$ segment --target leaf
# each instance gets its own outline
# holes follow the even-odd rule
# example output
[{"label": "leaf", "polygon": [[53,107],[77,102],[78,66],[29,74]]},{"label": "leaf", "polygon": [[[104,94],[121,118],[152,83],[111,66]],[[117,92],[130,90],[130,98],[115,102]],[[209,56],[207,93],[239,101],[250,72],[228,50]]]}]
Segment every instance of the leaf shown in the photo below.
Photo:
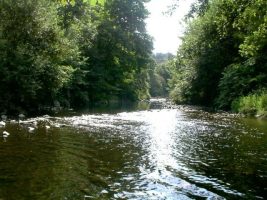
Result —
[{"label": "leaf", "polygon": [[95,5],[99,4],[100,5],[104,5],[105,4],[105,0],[83,0],[85,1],[89,1],[91,5],[95,6]]}]

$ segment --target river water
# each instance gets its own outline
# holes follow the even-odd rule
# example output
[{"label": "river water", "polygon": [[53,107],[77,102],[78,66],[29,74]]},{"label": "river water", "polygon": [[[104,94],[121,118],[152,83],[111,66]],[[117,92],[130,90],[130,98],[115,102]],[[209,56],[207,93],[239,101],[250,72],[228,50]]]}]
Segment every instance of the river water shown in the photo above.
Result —
[{"label": "river water", "polygon": [[24,120],[19,123],[14,121],[7,122],[6,126],[0,128],[0,134],[4,131],[9,132],[10,136],[0,135],[0,200],[52,200],[125,199],[148,200],[166,200],[208,199],[212,200],[221,199],[263,199],[267,197],[267,121],[262,120],[241,118],[236,116],[223,113],[210,113],[196,108],[188,107],[172,108],[166,104],[164,99],[160,99],[132,108],[93,110],[81,113],[72,113],[59,117],[51,117],[47,116]]}]

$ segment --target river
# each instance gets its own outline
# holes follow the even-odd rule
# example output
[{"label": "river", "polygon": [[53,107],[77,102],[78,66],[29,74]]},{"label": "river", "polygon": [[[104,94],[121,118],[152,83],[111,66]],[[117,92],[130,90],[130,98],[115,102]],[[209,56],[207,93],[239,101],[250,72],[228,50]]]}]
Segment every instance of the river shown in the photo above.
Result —
[{"label": "river", "polygon": [[[207,199],[213,200],[228,199],[264,199],[267,195],[267,121],[255,119],[243,118],[224,113],[210,113],[195,107],[178,107],[166,106],[165,99],[159,99],[130,108],[95,110],[85,111],[81,113],[70,113],[60,116],[51,117],[47,116],[23,120],[19,122],[9,121],[0,130],[0,200],[82,200],[97,199],[102,200],[111,199],[159,200],[164,199],[170,200]],[[2,135],[2,131],[7,131],[10,135]]]}]

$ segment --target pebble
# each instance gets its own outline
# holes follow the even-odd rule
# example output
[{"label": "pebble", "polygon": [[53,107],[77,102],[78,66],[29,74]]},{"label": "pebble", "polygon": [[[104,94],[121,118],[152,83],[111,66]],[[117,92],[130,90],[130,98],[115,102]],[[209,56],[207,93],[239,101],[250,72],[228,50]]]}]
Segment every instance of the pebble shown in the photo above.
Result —
[{"label": "pebble", "polygon": [[29,132],[32,132],[36,129],[34,127],[28,127]]},{"label": "pebble", "polygon": [[4,121],[0,121],[0,127],[4,127],[6,124]]},{"label": "pebble", "polygon": [[11,134],[6,131],[3,131],[3,136],[6,137],[10,135]]}]

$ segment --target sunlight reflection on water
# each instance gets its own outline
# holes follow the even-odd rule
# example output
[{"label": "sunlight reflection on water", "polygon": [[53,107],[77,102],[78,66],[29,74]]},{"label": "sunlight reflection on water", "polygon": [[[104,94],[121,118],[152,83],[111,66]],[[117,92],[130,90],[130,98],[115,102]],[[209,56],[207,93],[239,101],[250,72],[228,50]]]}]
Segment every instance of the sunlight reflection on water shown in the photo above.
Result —
[{"label": "sunlight reflection on water", "polygon": [[[142,199],[146,200],[155,199],[159,200],[164,199],[172,200],[181,199],[261,199],[264,193],[262,186],[266,181],[266,175],[267,166],[266,154],[267,131],[264,123],[254,126],[255,121],[250,121],[246,123],[231,116],[224,116],[188,108],[187,110],[177,109],[155,109],[131,112],[122,112],[115,114],[86,114],[79,116],[46,119],[40,118],[33,133],[29,133],[27,127],[33,125],[35,119],[30,119],[19,124],[7,124],[7,130],[11,133],[1,147],[6,148],[6,151],[0,149],[1,162],[0,169],[0,182],[5,183],[4,189],[0,187],[0,200],[2,191],[9,191],[13,187],[21,193],[29,192],[23,195],[33,198],[41,194],[45,197],[40,199],[49,199],[46,195],[48,189],[44,188],[43,192],[34,193],[31,189],[35,189],[50,185],[49,189],[56,199],[74,199],[81,199],[84,194],[95,199]],[[26,180],[30,180],[31,184],[20,186]],[[48,130],[44,129],[47,125],[52,127]],[[15,192],[12,200],[19,195]],[[35,170],[34,175],[29,169]]]},{"label": "sunlight reflection on water", "polygon": [[[136,187],[134,192],[123,191],[117,194],[121,197],[127,197],[127,199],[189,199],[188,196],[195,197],[202,197],[219,199],[223,199],[214,193],[190,183],[189,182],[178,177],[176,173],[184,174],[185,176],[189,176],[191,169],[184,163],[178,160],[177,159],[176,155],[183,155],[183,152],[179,152],[177,145],[189,145],[187,144],[179,143],[179,135],[184,135],[183,131],[184,127],[177,126],[177,119],[181,122],[187,120],[183,118],[183,113],[178,110],[172,109],[160,109],[162,110],[157,110],[133,112],[125,112],[114,115],[103,114],[101,115],[84,115],[80,117],[65,118],[65,120],[71,121],[74,126],[86,128],[97,127],[105,128],[114,132],[119,131],[120,136],[126,133],[132,135],[137,145],[141,144],[140,148],[145,150],[146,153],[141,156],[141,162],[138,163],[139,177],[137,181],[134,174],[129,174],[122,179],[132,183]],[[195,126],[194,122],[190,122],[193,127]],[[188,126],[188,124],[183,125]]]}]

